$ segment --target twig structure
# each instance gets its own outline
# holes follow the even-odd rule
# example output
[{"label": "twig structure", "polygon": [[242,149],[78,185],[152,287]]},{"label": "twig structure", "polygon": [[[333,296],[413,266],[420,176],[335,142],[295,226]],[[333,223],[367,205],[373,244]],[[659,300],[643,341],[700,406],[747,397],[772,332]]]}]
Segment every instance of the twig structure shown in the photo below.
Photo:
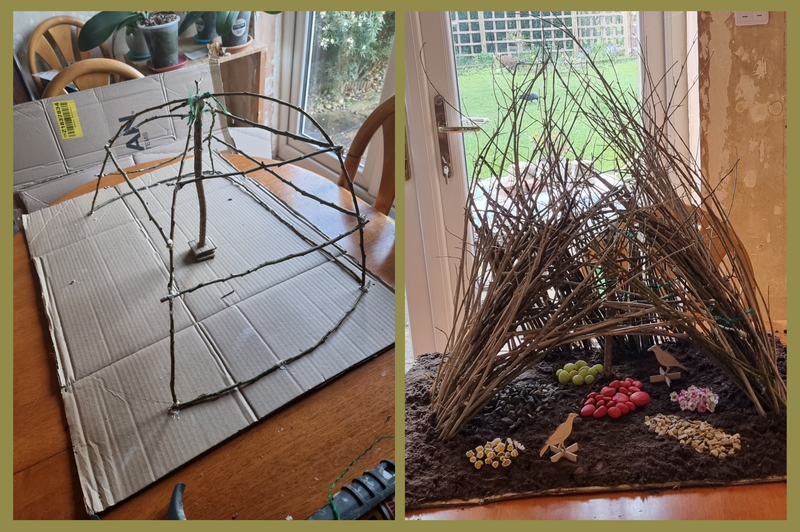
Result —
[{"label": "twig structure", "polygon": [[[499,107],[493,133],[486,133],[470,179],[458,268],[454,318],[440,366],[430,391],[437,436],[450,439],[504,387],[555,349],[604,345],[608,360],[616,349],[643,349],[671,338],[691,339],[743,390],[761,414],[786,408],[786,387],[777,370],[767,302],[760,292],[747,255],[708,179],[679,149],[681,140],[671,137],[670,111],[678,102],[660,100],[656,88],[668,78],[654,80],[645,69],[641,97],[612,77],[608,79],[591,56],[576,64],[542,48],[533,62],[522,62],[495,75],[493,91]],[[585,145],[575,145],[569,134],[580,122],[592,131]],[[592,162],[601,159],[616,161],[614,172],[600,172]],[[534,91],[540,96],[536,106],[527,103],[523,96]]]},{"label": "twig structure", "polygon": [[[149,220],[158,230],[169,253],[169,277],[166,294],[160,300],[169,304],[170,326],[170,388],[172,403],[169,411],[173,413],[181,409],[222,395],[252,383],[314,351],[328,339],[354,311],[371,285],[366,276],[366,254],[364,244],[364,227],[369,221],[360,213],[351,178],[344,165],[341,146],[335,145],[323,128],[301,108],[268,96],[246,92],[200,93],[198,81],[195,94],[185,99],[175,100],[137,112],[124,123],[105,147],[106,155],[98,179],[90,214],[116,201],[132,194],[141,204]],[[244,276],[263,268],[318,251],[323,252],[358,283],[361,291],[352,304],[326,332],[312,345],[296,354],[286,358],[252,376],[215,391],[210,391],[193,398],[180,400],[176,392],[175,322],[174,305],[176,298],[208,286]],[[204,186],[205,181],[211,179],[226,179],[236,184],[235,179],[262,169],[302,194],[353,218],[356,222],[354,227],[321,243],[314,242],[247,188],[242,188],[254,201],[267,210],[309,245],[306,249],[254,265],[243,271],[200,282],[193,286],[179,286],[175,276],[175,248],[176,210],[178,194],[185,186],[194,184],[197,190],[200,224],[197,240],[190,243],[196,261],[213,259],[216,247],[207,234],[207,214]],[[147,122],[170,117],[188,118],[189,128],[183,153],[152,169],[159,168],[168,163],[180,162],[177,175],[153,184],[137,188],[114,156],[112,148],[123,131],[130,127],[136,128]],[[263,130],[318,146],[318,150],[291,160],[265,163],[248,155],[214,134],[214,128],[217,123],[217,114],[221,114]],[[324,153],[334,153],[346,178],[353,206],[351,211],[300,189],[275,171],[279,167],[303,159],[314,157]],[[264,99],[289,108],[300,114],[321,133],[323,140],[279,130],[243,119],[230,113],[220,101],[226,97],[243,97]],[[204,139],[210,154],[213,139],[256,164],[251,170],[226,173],[217,171],[211,156],[212,171],[203,173],[202,156]],[[157,221],[139,192],[155,186],[173,186],[169,228],[165,229]],[[333,254],[324,249],[355,232],[359,233],[361,257],[360,275],[352,272]],[[113,173],[122,175],[131,191],[99,205],[95,205],[103,177]],[[189,157],[189,146],[193,146],[194,170],[191,174],[184,173],[184,165]],[[210,112],[212,119],[208,134],[204,137],[202,115]],[[114,169],[107,172],[106,167],[110,163]]]}]

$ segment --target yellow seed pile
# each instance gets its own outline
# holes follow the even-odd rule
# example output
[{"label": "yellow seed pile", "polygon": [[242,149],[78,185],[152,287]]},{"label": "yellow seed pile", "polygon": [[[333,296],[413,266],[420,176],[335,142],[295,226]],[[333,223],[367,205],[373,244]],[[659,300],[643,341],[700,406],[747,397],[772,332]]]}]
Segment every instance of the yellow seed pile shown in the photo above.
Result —
[{"label": "yellow seed pile", "polygon": [[505,443],[500,438],[496,438],[492,441],[478,446],[473,450],[466,451],[466,455],[473,464],[476,469],[481,469],[484,465],[496,468],[501,465],[505,467],[510,466],[512,458],[516,458],[519,454],[519,450],[524,450],[524,446],[508,437]]},{"label": "yellow seed pile", "polygon": [[661,413],[653,417],[645,416],[645,424],[648,428],[649,432],[667,436],[678,441],[682,445],[690,445],[699,453],[709,452],[712,456],[722,459],[732,455],[741,450],[740,434],[729,435],[715,428],[709,422],[694,420],[685,420],[673,415],[666,416]]}]

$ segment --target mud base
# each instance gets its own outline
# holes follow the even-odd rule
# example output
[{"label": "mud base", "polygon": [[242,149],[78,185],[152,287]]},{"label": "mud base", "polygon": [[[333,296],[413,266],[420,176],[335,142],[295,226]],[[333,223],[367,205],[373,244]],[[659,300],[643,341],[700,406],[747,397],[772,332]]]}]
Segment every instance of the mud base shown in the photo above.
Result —
[{"label": "mud base", "polygon": [[[421,355],[406,376],[406,508],[472,504],[531,496],[752,483],[784,480],[786,476],[786,414],[759,415],[744,394],[709,360],[688,342],[664,346],[690,370],[682,370],[682,379],[667,387],[665,383],[651,384],[648,376],[658,374],[658,365],[653,354],[646,351],[627,353],[615,351],[614,378],[629,377],[642,381],[652,400],[650,404],[618,419],[576,418],[569,441],[580,443],[579,461],[551,463],[547,454],[540,458],[538,452],[551,432],[566,419],[567,413],[579,411],[589,391],[598,391],[614,379],[601,376],[592,386],[560,385],[554,373],[566,363],[582,359],[591,364],[602,363],[603,353],[577,350],[551,353],[542,363],[523,374],[499,394],[453,440],[439,441],[434,435],[432,414],[429,409],[428,391],[438,366],[439,354]],[[740,433],[742,450],[722,460],[649,432],[644,424],[644,415],[674,414],[687,419],[704,420],[729,434]],[[475,469],[465,455],[466,451],[497,437],[511,437],[527,447],[508,467]],[[684,412],[668,398],[670,393],[692,386],[710,386],[720,399],[715,413]],[[778,347],[778,365],[785,377],[786,347]]]}]

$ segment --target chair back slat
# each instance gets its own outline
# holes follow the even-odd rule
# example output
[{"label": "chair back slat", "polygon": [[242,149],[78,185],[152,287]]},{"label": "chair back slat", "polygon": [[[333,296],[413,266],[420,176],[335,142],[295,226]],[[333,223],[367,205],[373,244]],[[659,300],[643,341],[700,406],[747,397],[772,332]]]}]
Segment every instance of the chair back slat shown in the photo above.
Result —
[{"label": "chair back slat", "polygon": [[[394,179],[395,175],[394,168],[395,157],[394,152],[395,96],[393,95],[383,102],[369,115],[356,134],[348,150],[344,165],[348,175],[354,181],[361,160],[370,141],[379,128],[383,129],[384,151],[381,179],[378,195],[375,205],[375,209],[384,214],[388,214],[394,201]],[[347,179],[343,171],[339,177],[338,184],[343,187],[347,187]]]},{"label": "chair back slat", "polygon": [[73,44],[72,26],[68,25],[60,25],[52,27],[47,31],[55,43],[66,63],[61,68],[76,61]]},{"label": "chair back slat", "polygon": [[[39,96],[44,94],[44,86],[37,75],[39,71],[38,60],[42,61],[48,66],[48,70],[62,70],[70,63],[74,63],[91,57],[91,51],[79,52],[77,46],[77,38],[84,22],[76,17],[62,15],[47,19],[38,25],[31,34],[28,49],[28,65]],[[109,58],[110,54],[105,44],[101,44],[99,48],[104,58]],[[75,33],[73,36],[73,28],[75,28]]]},{"label": "chair back slat", "polygon": [[91,58],[73,63],[64,69],[50,81],[43,94],[43,98],[48,98],[65,93],[65,88],[70,82],[74,82],[80,91],[110,84],[110,74],[123,80],[143,78],[143,74],[129,65],[117,60],[102,58]]},{"label": "chair back slat", "polygon": [[110,74],[106,73],[94,73],[81,76],[72,81],[79,90],[85,90],[106,85],[108,85],[110,81]]}]

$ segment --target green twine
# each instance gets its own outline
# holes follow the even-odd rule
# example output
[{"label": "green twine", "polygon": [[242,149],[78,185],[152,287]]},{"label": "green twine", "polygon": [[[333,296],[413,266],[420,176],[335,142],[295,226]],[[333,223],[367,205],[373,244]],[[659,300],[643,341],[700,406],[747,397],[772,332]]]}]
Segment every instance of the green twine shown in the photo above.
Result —
[{"label": "green twine", "polygon": [[743,312],[742,316],[738,316],[728,320],[718,313],[713,306],[707,306],[707,310],[713,314],[715,321],[726,327],[731,327],[737,323],[743,320],[746,315],[750,314],[755,316],[755,309],[751,308]]},{"label": "green twine", "polygon": [[333,501],[332,491],[339,480],[346,475],[351,468],[357,461],[368,453],[373,447],[375,445],[381,441],[388,438],[395,438],[395,435],[384,435],[376,440],[363,452],[352,461],[343,472],[339,475],[331,486],[328,492],[328,499],[336,517],[336,520],[340,520],[340,516],[338,510],[337,510]]},{"label": "green twine", "polygon": [[[228,114],[228,112],[224,105],[213,95],[209,92],[206,92],[201,95],[198,89],[193,97],[191,94],[191,88],[188,98],[189,111],[188,112],[189,119],[188,124],[190,125],[194,122],[198,115],[197,108],[197,102],[203,100],[210,98],[221,108],[224,114]],[[201,114],[209,111],[204,108],[201,112]]]}]

